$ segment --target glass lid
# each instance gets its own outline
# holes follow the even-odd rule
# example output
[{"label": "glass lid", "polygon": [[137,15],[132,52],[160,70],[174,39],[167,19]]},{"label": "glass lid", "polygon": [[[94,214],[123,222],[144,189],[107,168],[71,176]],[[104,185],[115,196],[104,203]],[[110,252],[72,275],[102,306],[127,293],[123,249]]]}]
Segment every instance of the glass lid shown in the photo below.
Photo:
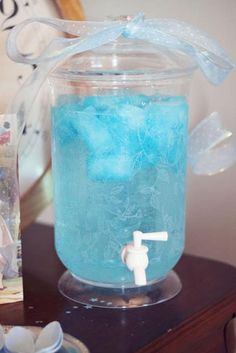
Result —
[{"label": "glass lid", "polygon": [[158,47],[141,40],[132,40],[124,38],[119,38],[118,40],[93,50],[80,54],[74,56],[54,71],[52,76],[64,78],[72,80],[77,80],[79,76],[82,80],[84,75],[88,81],[89,78],[99,80],[99,78],[105,80],[114,79],[114,75],[118,79],[126,78],[125,80],[133,78],[143,80],[145,75],[149,79],[168,79],[182,76],[191,75],[197,67],[196,63],[188,56],[176,50],[169,50],[163,47]]}]

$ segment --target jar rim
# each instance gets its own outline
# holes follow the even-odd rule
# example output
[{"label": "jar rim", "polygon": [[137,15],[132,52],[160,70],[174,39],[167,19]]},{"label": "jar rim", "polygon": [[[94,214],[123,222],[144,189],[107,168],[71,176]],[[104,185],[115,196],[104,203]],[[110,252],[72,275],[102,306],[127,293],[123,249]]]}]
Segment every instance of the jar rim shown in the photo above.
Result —
[{"label": "jar rim", "polygon": [[146,81],[161,80],[165,80],[191,76],[197,68],[197,66],[193,66],[185,69],[163,71],[159,72],[153,70],[141,72],[129,71],[110,72],[106,71],[96,71],[98,72],[84,71],[66,70],[60,69],[60,71],[54,71],[50,76],[57,79],[69,79],[70,81],[85,80],[91,81],[96,80],[96,81],[103,80],[110,81],[115,79],[121,81],[125,80],[126,81],[133,80],[138,81],[142,81],[142,80]]},{"label": "jar rim", "polygon": [[90,51],[75,55],[58,67],[51,73],[51,77],[73,80],[105,80],[109,81],[114,79],[119,81],[128,80],[146,80],[150,81],[161,79],[168,79],[191,76],[198,67],[195,61],[187,55],[177,50],[172,50],[161,47],[158,47],[144,41],[138,40],[131,41],[123,38]]}]

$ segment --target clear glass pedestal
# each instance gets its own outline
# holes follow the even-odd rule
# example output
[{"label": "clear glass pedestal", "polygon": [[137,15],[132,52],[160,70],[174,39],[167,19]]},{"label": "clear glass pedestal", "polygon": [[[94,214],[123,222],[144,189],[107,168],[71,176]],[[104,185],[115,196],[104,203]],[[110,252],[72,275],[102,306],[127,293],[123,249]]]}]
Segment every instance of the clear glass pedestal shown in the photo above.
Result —
[{"label": "clear glass pedestal", "polygon": [[174,271],[170,271],[167,276],[163,279],[154,283],[144,286],[128,288],[113,288],[96,286],[83,282],[73,275],[67,270],[61,277],[58,284],[59,291],[66,297],[78,303],[93,307],[110,308],[120,308],[124,309],[141,307],[144,306],[148,306],[164,302],[176,296],[180,292],[182,285],[178,276]]}]

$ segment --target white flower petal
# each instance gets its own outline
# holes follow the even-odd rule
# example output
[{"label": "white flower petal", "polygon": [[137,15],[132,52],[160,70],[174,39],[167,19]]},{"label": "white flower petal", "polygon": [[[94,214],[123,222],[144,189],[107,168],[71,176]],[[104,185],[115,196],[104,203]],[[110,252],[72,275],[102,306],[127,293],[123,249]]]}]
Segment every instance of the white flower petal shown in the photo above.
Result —
[{"label": "white flower petal", "polygon": [[55,321],[47,325],[41,332],[38,337],[36,341],[35,348],[36,352],[40,351],[47,348],[52,350],[55,348],[59,349],[58,345],[62,344],[63,332],[59,322]]},{"label": "white flower petal", "polygon": [[34,337],[32,332],[24,328],[20,327],[13,327],[9,332],[6,337],[6,340],[5,345],[8,351],[16,353],[33,353],[35,352],[34,345]]}]

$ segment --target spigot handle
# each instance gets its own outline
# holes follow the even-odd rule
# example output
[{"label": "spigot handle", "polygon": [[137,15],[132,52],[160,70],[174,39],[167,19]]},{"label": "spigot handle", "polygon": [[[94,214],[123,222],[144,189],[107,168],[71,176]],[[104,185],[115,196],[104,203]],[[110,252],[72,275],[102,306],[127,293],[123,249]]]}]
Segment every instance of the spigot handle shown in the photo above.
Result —
[{"label": "spigot handle", "polygon": [[146,240],[161,241],[167,241],[168,239],[168,233],[163,231],[164,232],[156,232],[144,233],[140,231],[134,231],[133,234],[134,243],[134,247],[137,248],[141,247],[142,244],[142,240]]}]

